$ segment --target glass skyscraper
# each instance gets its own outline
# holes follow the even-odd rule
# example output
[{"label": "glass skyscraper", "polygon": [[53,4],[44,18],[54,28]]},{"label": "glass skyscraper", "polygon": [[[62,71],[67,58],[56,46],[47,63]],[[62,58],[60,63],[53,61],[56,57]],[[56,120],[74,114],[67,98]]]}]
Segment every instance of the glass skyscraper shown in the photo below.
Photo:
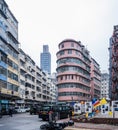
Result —
[{"label": "glass skyscraper", "polygon": [[48,73],[51,74],[51,54],[50,54],[48,45],[43,45],[43,53],[40,54],[40,66],[43,71]]}]

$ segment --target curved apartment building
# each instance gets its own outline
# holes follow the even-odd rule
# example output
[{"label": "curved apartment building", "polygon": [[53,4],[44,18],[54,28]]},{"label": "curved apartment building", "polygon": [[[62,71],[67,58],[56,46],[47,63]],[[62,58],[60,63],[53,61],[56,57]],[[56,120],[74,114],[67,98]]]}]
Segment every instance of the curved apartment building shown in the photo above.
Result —
[{"label": "curved apartment building", "polygon": [[91,62],[89,52],[81,43],[79,40],[79,42],[72,39],[67,39],[63,41],[58,45],[59,50],[56,55],[57,57],[57,77],[58,95],[58,101],[74,102],[75,101],[83,101],[90,100],[91,98],[90,79],[90,66]]}]

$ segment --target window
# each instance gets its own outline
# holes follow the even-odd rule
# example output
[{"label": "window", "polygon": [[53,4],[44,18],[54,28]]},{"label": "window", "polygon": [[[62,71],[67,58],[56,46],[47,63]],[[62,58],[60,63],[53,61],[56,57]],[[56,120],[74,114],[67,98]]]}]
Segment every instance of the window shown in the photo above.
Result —
[{"label": "window", "polygon": [[21,85],[25,85],[25,81],[24,80],[20,80]]},{"label": "window", "polygon": [[60,55],[64,55],[64,51],[60,51]]},{"label": "window", "polygon": [[64,48],[64,44],[63,45],[62,43],[61,48]]},{"label": "window", "polygon": [[14,85],[13,86],[13,90],[17,92],[18,92],[18,86]]},{"label": "window", "polygon": [[8,61],[8,65],[12,67],[12,62],[9,58]]},{"label": "window", "polygon": [[7,50],[9,54],[13,56],[17,61],[18,59],[18,53],[17,53],[10,47],[8,47]]},{"label": "window", "polygon": [[1,66],[0,67],[0,75],[8,76],[7,75],[7,69],[6,69]]},{"label": "window", "polygon": [[74,47],[74,43],[72,41],[71,46],[72,47]]},{"label": "window", "polygon": [[7,56],[1,52],[0,53],[1,58],[0,56],[1,60],[2,61],[4,61],[2,62],[7,63]]},{"label": "window", "polygon": [[16,81],[18,81],[18,75],[15,74],[10,71],[8,71],[8,77]]},{"label": "window", "polygon": [[70,79],[70,75],[68,75],[68,79]]},{"label": "window", "polygon": [[65,75],[65,80],[67,80],[67,75]]},{"label": "window", "polygon": [[76,45],[76,48],[79,49],[79,47],[80,46]]},{"label": "window", "polygon": [[3,88],[7,88],[7,82],[6,82],[2,80],[0,80],[0,86]]},{"label": "window", "polygon": [[8,84],[8,90],[13,90],[13,84],[9,83]]},{"label": "window", "polygon": [[68,50],[68,54],[72,54],[72,50]]},{"label": "window", "polygon": [[72,78],[73,80],[73,76],[72,74]]},{"label": "window", "polygon": [[76,55],[79,55],[79,52],[77,51],[75,51]]},{"label": "window", "polygon": [[63,76],[61,76],[61,80],[63,80]]},{"label": "window", "polygon": [[12,61],[13,60],[8,59],[8,65],[13,68],[13,69],[18,70],[18,65]]}]

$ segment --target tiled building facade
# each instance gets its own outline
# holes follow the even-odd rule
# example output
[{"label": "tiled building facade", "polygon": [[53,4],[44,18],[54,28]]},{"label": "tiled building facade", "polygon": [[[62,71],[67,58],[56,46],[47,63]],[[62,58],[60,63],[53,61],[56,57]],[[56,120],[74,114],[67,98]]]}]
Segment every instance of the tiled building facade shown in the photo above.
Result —
[{"label": "tiled building facade", "polygon": [[91,98],[90,91],[91,93],[90,81],[91,81],[90,77],[91,59],[88,50],[79,42],[72,39],[68,39],[63,41],[59,44],[59,50],[56,55],[57,55],[57,77],[58,95],[58,100],[61,101],[69,101],[67,102],[76,101],[81,101],[90,100]]}]

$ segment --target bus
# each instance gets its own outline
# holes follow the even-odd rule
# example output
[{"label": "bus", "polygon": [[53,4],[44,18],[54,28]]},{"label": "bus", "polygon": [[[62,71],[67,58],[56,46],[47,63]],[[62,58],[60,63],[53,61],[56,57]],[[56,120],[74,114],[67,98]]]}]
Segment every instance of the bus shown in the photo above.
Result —
[{"label": "bus", "polygon": [[62,104],[46,104],[48,105],[43,105],[40,110],[38,114],[38,117],[41,118],[43,119],[41,120],[46,120],[51,121],[49,120],[53,121],[51,120],[57,120],[67,118],[72,116],[72,112],[73,110],[71,106]]}]

